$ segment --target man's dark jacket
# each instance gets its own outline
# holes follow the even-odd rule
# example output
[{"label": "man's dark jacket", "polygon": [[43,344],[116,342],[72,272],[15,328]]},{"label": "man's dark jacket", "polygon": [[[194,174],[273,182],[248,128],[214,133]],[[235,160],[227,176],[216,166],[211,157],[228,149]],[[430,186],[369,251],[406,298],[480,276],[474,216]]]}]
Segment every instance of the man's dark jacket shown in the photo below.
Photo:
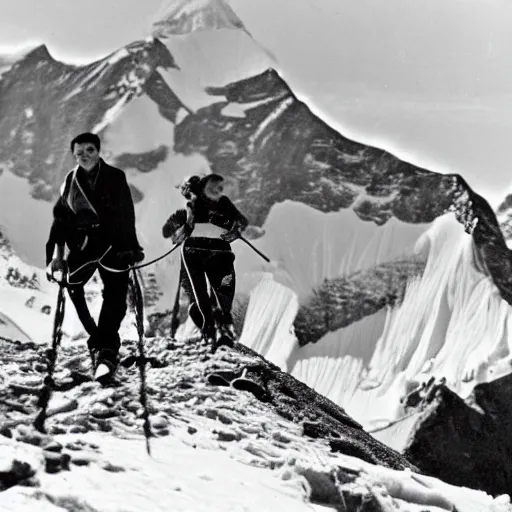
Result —
[{"label": "man's dark jacket", "polygon": [[[76,172],[76,178],[93,206],[96,214],[92,214],[86,218],[76,215],[67,201],[74,174],[72,170],[66,177],[65,182],[61,189],[61,195],[53,209],[53,220],[48,241],[46,245],[46,260],[48,265],[52,259],[55,246],[66,244],[70,252],[79,251],[84,248],[84,243],[87,239],[97,246],[98,257],[105,247],[112,246],[111,254],[120,253],[126,251],[141,251],[136,234],[134,204],[124,171],[111,166],[100,159],[99,168],[90,172],[98,172],[93,189],[89,186],[85,176],[85,171],[79,167]],[[88,247],[87,252],[94,251],[94,247]]]}]

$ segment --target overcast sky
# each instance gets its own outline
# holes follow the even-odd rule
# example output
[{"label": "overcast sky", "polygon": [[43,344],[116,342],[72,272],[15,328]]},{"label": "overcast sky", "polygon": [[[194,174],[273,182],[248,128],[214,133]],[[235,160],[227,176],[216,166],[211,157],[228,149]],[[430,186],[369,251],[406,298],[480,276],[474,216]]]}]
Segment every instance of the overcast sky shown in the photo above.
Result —
[{"label": "overcast sky", "polygon": [[[509,139],[512,132],[512,2],[506,0],[295,0],[229,0],[231,5],[253,35],[275,54],[280,70],[292,86],[329,121],[349,136],[381,146],[415,163],[443,172],[458,172],[495,204],[511,186]],[[16,0],[3,3],[0,21],[0,47],[9,47],[44,41],[54,57],[69,61],[99,58],[125,44],[148,34],[151,21],[161,5],[162,0]]]}]

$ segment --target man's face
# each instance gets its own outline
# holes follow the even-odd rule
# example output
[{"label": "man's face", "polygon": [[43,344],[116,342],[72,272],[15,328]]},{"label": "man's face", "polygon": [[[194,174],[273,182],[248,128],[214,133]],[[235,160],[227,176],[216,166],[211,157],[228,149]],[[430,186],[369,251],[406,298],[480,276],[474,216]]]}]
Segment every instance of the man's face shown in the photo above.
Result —
[{"label": "man's face", "polygon": [[94,168],[97,164],[100,158],[99,152],[96,148],[93,143],[75,143],[73,150],[73,154],[77,163],[84,169],[88,171]]}]

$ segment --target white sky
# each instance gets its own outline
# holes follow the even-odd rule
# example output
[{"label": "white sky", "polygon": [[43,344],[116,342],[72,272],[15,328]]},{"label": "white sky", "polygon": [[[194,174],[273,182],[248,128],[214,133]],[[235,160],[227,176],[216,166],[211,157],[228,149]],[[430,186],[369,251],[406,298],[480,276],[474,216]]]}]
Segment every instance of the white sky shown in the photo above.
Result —
[{"label": "white sky", "polygon": [[[254,36],[275,54],[281,71],[292,86],[345,134],[389,149],[398,155],[436,171],[462,173],[470,184],[494,203],[502,197],[512,183],[509,173],[508,137],[512,130],[512,73],[509,58],[512,47],[512,4],[506,0],[385,0],[293,0],[230,0],[230,4]],[[36,41],[46,43],[55,58],[77,61],[97,58],[147,34],[153,17],[161,5],[161,0],[51,0],[17,0],[3,5],[0,23],[0,47],[18,46]]]}]

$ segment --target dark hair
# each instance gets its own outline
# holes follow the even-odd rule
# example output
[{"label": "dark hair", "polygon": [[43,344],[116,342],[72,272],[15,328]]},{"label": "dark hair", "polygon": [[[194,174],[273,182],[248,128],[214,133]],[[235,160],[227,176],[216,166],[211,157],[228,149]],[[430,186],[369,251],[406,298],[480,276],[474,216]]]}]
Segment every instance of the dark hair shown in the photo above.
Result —
[{"label": "dark hair", "polygon": [[191,199],[191,193],[197,196],[200,195],[206,185],[210,181],[218,182],[220,181],[224,181],[223,177],[217,174],[206,174],[208,175],[202,176],[194,175],[186,179],[182,184],[176,187],[180,189],[182,195],[187,199]]},{"label": "dark hair", "polygon": [[219,182],[224,181],[224,179],[221,175],[213,173],[212,174],[208,174],[205,176],[201,178],[200,184],[201,190],[204,188],[209,181],[215,182]]},{"label": "dark hair", "polygon": [[90,143],[94,145],[99,152],[101,148],[101,142],[99,136],[93,133],[86,132],[76,136],[71,142],[70,145],[71,152],[73,152],[75,144],[81,144]]},{"label": "dark hair", "polygon": [[182,184],[177,187],[180,189],[182,195],[187,199],[191,199],[191,194],[198,195],[202,189],[201,184],[201,176],[193,175],[185,180]]}]

